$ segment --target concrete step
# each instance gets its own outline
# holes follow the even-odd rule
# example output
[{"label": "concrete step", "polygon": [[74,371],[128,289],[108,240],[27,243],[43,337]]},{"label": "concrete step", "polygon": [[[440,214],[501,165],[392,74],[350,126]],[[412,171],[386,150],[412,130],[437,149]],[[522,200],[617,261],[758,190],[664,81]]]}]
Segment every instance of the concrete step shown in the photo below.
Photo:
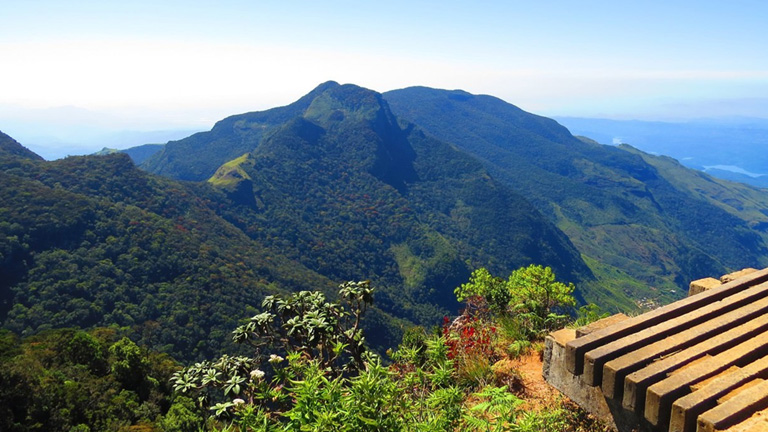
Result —
[{"label": "concrete step", "polygon": [[656,359],[668,354],[683,350],[699,343],[715,335],[726,331],[757,317],[768,316],[768,296],[736,310],[727,313],[656,342],[644,346],[607,362],[603,369],[602,389],[605,396],[614,399],[622,398],[624,386],[624,378],[630,373],[642,368]]},{"label": "concrete step", "polygon": [[677,399],[691,393],[691,386],[713,376],[717,375],[733,366],[741,366],[749,364],[761,357],[768,354],[768,330],[710,358],[695,365],[680,371],[650,386],[646,392],[644,416],[648,422],[659,429],[664,429],[669,422],[672,403]]},{"label": "concrete step", "polygon": [[768,410],[763,410],[756,413],[748,419],[734,426],[728,427],[727,432],[764,432],[768,431]]},{"label": "concrete step", "polygon": [[764,331],[768,331],[768,316],[762,316],[682,351],[655,361],[644,368],[630,374],[624,379],[623,406],[627,409],[642,414],[644,409],[646,389],[652,384],[664,378],[668,374],[694,363],[710,354],[714,354],[730,348]]},{"label": "concrete step", "polygon": [[[742,291],[750,286],[765,282],[768,278],[768,268],[752,273],[702,293],[687,298],[652,311],[623,321],[574,340],[566,344],[566,367],[569,372],[575,375],[580,375],[584,372],[585,354],[608,342],[613,341],[692,312],[714,302],[718,302]],[[593,378],[590,382],[595,385]]]},{"label": "concrete step", "polygon": [[698,417],[696,432],[712,432],[724,430],[730,427],[735,426],[751,417],[755,411],[768,409],[768,380],[763,382],[741,392],[727,401],[705,412]]},{"label": "concrete step", "polygon": [[[718,318],[725,314],[760,300],[768,296],[768,283],[764,283],[741,290],[720,300],[703,305],[696,309],[666,321],[649,327],[595,348],[584,354],[583,380],[586,384],[594,386],[601,384],[603,367],[606,362],[655,342],[672,337],[688,329]],[[685,299],[679,302],[716,293],[717,289]],[[620,323],[615,326],[609,327],[607,331],[624,323]],[[581,339],[577,339],[573,342],[577,342]]]},{"label": "concrete step", "polygon": [[707,384],[687,395],[676,400],[672,405],[669,432],[692,432],[696,430],[696,418],[701,414],[724,402],[745,390],[745,386],[759,385],[763,378],[768,376],[768,356],[765,356],[731,373],[713,380]]},{"label": "concrete step", "polygon": [[[737,396],[742,392],[750,388],[761,384],[766,380],[762,378],[755,378],[751,380],[731,391],[717,400],[717,403],[720,404],[724,403],[732,398]],[[764,373],[761,375],[765,375]]]}]

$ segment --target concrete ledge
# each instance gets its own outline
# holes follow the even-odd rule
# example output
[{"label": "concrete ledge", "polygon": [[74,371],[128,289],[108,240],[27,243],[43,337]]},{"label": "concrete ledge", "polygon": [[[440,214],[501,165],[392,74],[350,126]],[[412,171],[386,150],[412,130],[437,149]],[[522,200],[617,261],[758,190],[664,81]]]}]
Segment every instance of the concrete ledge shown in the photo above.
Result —
[{"label": "concrete ledge", "polygon": [[768,315],[768,296],[753,303],[732,311],[661,340],[642,347],[606,363],[603,369],[602,391],[608,398],[621,398],[624,387],[624,378],[630,373],[642,368],[653,360],[667,354],[682,350],[709,338],[714,335],[724,332],[756,317],[763,315]]},{"label": "concrete ledge", "polygon": [[744,385],[757,379],[768,377],[768,356],[765,356],[738,370],[723,377],[714,380],[696,391],[677,400],[673,403],[670,422],[669,432],[694,432],[696,428],[696,420],[699,415],[717,406],[721,398]]},{"label": "concrete ledge", "polygon": [[768,330],[768,314],[750,321],[682,351],[661,359],[657,360],[646,367],[630,374],[624,379],[624,389],[623,406],[627,409],[640,413],[644,411],[646,389],[653,383],[661,380],[670,372],[685,366],[707,355],[714,354],[718,351],[726,350],[759,334]]},{"label": "concrete ledge", "polygon": [[721,276],[720,281],[723,283],[727,283],[747,276],[758,271],[757,269],[751,268],[746,268],[741,270]]},{"label": "concrete ledge", "polygon": [[701,279],[691,282],[689,286],[688,296],[692,296],[709,290],[718,287],[722,284],[720,280],[713,278],[709,277],[707,278]]},{"label": "concrete ledge", "polygon": [[[692,326],[696,326],[740,307],[768,296],[768,283],[763,283],[746,289],[715,302],[709,303],[689,312],[680,315],[658,324],[648,327],[609,343],[604,344],[584,354],[584,382],[589,385],[600,385],[602,380],[603,365],[609,361],[644,346],[679,333]],[[688,298],[677,303],[706,296],[718,290],[713,290],[698,296]],[[577,339],[574,343],[581,339]]]},{"label": "concrete ledge", "polygon": [[565,329],[551,334],[545,340],[543,375],[547,382],[590,413],[604,420],[615,429],[617,429],[611,409],[608,405],[599,388],[583,386],[579,377],[569,373],[565,368],[565,346],[568,341],[576,339],[576,331],[569,329]]},{"label": "concrete ledge", "polygon": [[576,338],[580,338],[587,335],[606,328],[623,321],[629,318],[628,316],[622,313],[618,313],[602,319],[601,319],[586,326],[582,327],[576,329]]},{"label": "concrete ledge", "polygon": [[767,351],[768,331],[759,335],[702,362],[679,371],[665,379],[650,386],[646,392],[645,411],[645,418],[653,425],[664,429],[669,421],[672,403],[677,399],[691,392],[690,386],[716,375],[733,366],[749,363]]},{"label": "concrete ledge", "polygon": [[748,287],[768,280],[768,269],[763,269],[700,294],[679,301],[639,316],[625,320],[572,341],[566,345],[566,366],[569,372],[576,375],[581,375],[584,370],[584,357],[587,352],[593,350],[606,343],[632,334],[642,330],[685,314],[711,303],[716,302],[735,294]]},{"label": "concrete ledge", "polygon": [[692,432],[696,431],[751,432],[768,432],[768,360],[768,270],[745,269],[722,277],[723,283],[711,277],[691,283],[691,295],[687,298],[634,318],[615,316],[581,329],[556,331],[547,338],[544,356],[544,378],[588,411],[621,432]]},{"label": "concrete ledge", "polygon": [[750,418],[756,410],[768,409],[768,380],[763,382],[744,391],[714,408],[704,413],[698,417],[697,426],[697,432],[713,432],[726,429]]}]

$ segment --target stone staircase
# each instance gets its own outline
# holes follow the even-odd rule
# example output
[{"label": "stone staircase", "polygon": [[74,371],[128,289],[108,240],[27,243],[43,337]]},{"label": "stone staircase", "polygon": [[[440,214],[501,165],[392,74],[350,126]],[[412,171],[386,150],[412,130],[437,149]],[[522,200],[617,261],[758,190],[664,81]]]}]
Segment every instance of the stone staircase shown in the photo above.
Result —
[{"label": "stone staircase", "polygon": [[544,376],[547,381],[588,411],[609,423],[618,431],[708,432],[713,431],[747,432],[768,431],[768,270],[746,269],[717,279],[709,278],[693,282],[687,298],[633,318],[619,314],[578,330],[566,329],[553,333],[547,338],[544,356]]}]

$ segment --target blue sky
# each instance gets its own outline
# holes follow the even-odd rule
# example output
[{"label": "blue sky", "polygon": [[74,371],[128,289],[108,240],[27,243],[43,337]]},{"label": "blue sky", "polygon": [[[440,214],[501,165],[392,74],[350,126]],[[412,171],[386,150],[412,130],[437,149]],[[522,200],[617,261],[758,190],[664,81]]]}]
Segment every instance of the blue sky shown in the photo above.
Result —
[{"label": "blue sky", "polygon": [[42,133],[53,127],[65,131],[79,122],[106,130],[131,129],[207,128],[226,115],[288,104],[327,79],[358,84],[381,92],[418,84],[494,95],[529,111],[548,116],[582,116],[663,120],[723,116],[768,117],[767,1],[508,1],[399,1],[377,2],[343,1],[164,1],[4,0],[0,5],[0,131],[21,123]]}]

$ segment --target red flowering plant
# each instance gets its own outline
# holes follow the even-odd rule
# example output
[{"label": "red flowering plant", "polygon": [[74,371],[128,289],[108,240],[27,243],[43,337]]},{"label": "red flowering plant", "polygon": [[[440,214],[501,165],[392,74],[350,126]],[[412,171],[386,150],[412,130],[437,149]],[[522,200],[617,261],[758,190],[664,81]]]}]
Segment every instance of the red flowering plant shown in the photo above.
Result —
[{"label": "red flowering plant", "polygon": [[442,331],[448,348],[448,358],[454,361],[454,365],[460,381],[472,386],[487,384],[492,375],[491,367],[500,357],[497,348],[497,331],[487,302],[482,296],[473,296],[466,299],[466,307],[460,316],[452,321],[447,317],[444,318]]}]

